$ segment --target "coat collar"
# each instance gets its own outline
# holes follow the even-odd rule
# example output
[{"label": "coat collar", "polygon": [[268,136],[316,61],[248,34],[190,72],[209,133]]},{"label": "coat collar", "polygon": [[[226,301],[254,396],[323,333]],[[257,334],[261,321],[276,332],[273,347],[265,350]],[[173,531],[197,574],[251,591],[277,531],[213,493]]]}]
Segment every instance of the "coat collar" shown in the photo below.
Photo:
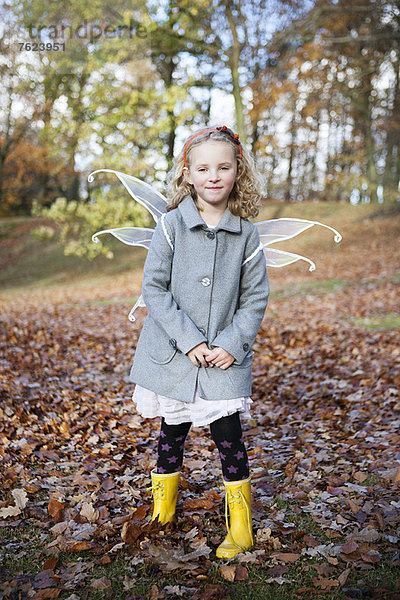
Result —
[{"label": "coat collar", "polygon": [[[195,205],[192,198],[189,194],[179,203],[178,207],[188,228],[199,226],[207,227]],[[215,229],[216,231],[223,229],[233,232],[241,232],[241,217],[232,214],[227,207],[218,224]]]}]

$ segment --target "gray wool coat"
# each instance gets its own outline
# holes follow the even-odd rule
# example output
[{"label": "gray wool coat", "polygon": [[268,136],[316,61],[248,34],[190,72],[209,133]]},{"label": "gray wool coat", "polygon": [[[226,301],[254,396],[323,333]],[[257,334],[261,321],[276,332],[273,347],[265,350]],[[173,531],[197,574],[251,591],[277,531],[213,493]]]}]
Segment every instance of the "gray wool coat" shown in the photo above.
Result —
[{"label": "gray wool coat", "polygon": [[[138,342],[130,374],[131,381],[159,394],[189,403],[193,403],[197,383],[200,397],[209,400],[219,400],[251,395],[251,370],[254,353],[251,349],[262,321],[268,301],[269,289],[265,260],[258,232],[254,224],[248,220],[232,214],[227,207],[216,229],[207,227],[190,196],[186,196],[176,208],[162,216],[157,223],[144,266],[142,293],[148,312]],[[224,348],[236,359],[225,371],[217,367],[195,367],[187,355],[188,351],[205,341],[210,349],[216,346]]]}]

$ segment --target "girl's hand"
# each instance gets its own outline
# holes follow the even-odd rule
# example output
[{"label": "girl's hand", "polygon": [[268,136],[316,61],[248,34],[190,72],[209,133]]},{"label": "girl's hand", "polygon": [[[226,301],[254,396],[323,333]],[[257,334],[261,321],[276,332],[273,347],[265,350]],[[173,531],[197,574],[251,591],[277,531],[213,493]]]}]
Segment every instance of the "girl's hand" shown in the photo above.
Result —
[{"label": "girl's hand", "polygon": [[205,341],[190,350],[187,354],[194,366],[199,367],[202,365],[205,367],[209,366],[207,361],[205,360],[204,356],[207,356],[213,352],[207,347]]},{"label": "girl's hand", "polygon": [[207,361],[212,364],[213,367],[215,365],[222,369],[226,369],[234,362],[235,358],[227,351],[220,347],[215,347],[207,357]]}]

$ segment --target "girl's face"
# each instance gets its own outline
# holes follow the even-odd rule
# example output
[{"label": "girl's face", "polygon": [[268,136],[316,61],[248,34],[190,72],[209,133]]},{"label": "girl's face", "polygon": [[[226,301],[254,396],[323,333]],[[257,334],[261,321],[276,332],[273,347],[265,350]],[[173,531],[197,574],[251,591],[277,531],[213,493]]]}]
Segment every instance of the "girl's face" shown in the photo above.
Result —
[{"label": "girl's face", "polygon": [[195,146],[190,153],[190,164],[189,169],[186,173],[187,181],[193,185],[197,193],[198,203],[202,209],[214,208],[225,210],[231,192],[235,182],[237,171],[237,164],[234,150],[229,143],[218,141],[208,140]]}]

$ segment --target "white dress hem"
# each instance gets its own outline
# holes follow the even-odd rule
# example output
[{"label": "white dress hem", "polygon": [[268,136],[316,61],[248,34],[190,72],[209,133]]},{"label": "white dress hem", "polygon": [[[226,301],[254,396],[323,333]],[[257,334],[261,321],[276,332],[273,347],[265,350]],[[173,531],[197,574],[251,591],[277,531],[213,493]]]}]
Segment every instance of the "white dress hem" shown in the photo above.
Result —
[{"label": "white dress hem", "polygon": [[165,421],[168,425],[180,424],[184,422],[191,422],[194,427],[199,427],[208,425],[221,417],[228,416],[237,412],[241,413],[244,418],[251,418],[250,411],[250,407],[253,401],[250,397],[241,397],[225,400],[207,400],[200,397],[196,386],[195,398],[193,403],[186,403],[179,400],[163,396],[136,384],[132,399],[136,405],[137,412],[144,418],[164,417]]}]

